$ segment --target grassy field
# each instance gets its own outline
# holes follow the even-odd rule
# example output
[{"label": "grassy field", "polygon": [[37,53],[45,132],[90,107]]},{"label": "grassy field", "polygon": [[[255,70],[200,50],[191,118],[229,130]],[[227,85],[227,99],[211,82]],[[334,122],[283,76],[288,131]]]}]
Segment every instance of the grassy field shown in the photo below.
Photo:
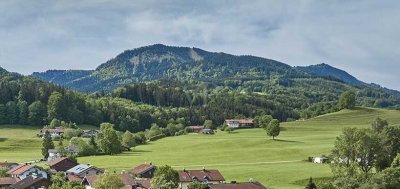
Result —
[{"label": "grassy field", "polygon": [[[79,163],[88,163],[113,170],[127,170],[143,162],[152,162],[157,165],[168,164],[177,169],[188,169],[195,168],[200,169],[204,166],[210,169],[219,169],[228,181],[234,180],[239,181],[247,181],[252,178],[263,183],[271,188],[288,189],[305,187],[294,184],[310,177],[318,178],[331,176],[329,166],[314,164],[303,161],[309,156],[317,156],[330,153],[335,137],[339,135],[343,127],[369,127],[370,123],[375,117],[379,116],[388,120],[390,124],[400,124],[400,111],[364,108],[360,108],[351,111],[347,110],[321,116],[305,121],[282,123],[282,130],[278,140],[274,141],[266,137],[265,131],[261,129],[249,129],[239,130],[231,134],[218,131],[214,136],[193,134],[162,139],[148,144],[136,147],[133,151],[114,156],[96,156],[79,158]],[[32,138],[36,132],[30,128],[26,129],[13,126],[0,126],[0,161],[4,159],[11,161],[25,161],[40,157],[40,140]]]}]

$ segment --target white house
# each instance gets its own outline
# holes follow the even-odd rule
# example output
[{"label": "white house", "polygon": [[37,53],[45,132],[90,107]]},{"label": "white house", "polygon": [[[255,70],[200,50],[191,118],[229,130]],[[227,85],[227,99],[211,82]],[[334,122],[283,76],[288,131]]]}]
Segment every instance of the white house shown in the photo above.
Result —
[{"label": "white house", "polygon": [[18,179],[22,180],[29,176],[34,175],[39,177],[48,178],[48,173],[40,168],[34,165],[28,164],[21,164],[16,167],[12,169],[7,172],[9,174],[13,177],[20,178]]},{"label": "white house", "polygon": [[329,159],[330,158],[324,157],[314,157],[313,159],[313,163],[319,163],[317,164],[327,163]]}]

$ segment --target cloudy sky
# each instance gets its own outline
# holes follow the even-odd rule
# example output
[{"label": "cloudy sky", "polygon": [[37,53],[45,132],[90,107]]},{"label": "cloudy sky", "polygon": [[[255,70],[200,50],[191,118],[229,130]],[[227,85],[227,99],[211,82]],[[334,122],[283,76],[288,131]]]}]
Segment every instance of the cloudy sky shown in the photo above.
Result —
[{"label": "cloudy sky", "polygon": [[387,87],[400,90],[400,64],[399,60],[400,50],[400,1],[396,0],[331,1],[311,0],[260,0],[244,1],[204,0],[159,1],[147,0],[143,1],[127,0],[82,0],[76,1],[64,0],[0,0],[0,66],[14,72],[29,74],[35,71],[44,71],[50,69],[93,69],[124,50],[157,43],[178,46],[198,47],[206,50],[236,54],[249,54],[278,60],[293,66],[317,64],[323,62],[347,71],[363,81],[377,83]]}]

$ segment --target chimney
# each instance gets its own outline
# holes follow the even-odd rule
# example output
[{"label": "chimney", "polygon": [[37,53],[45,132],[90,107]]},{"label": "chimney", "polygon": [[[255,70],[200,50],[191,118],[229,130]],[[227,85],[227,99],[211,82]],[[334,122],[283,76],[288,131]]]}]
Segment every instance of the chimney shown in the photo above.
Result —
[{"label": "chimney", "polygon": [[183,168],[183,172],[186,172],[186,170],[187,169]]},{"label": "chimney", "polygon": [[250,178],[249,181],[249,183],[253,183],[254,182],[253,178]]},{"label": "chimney", "polygon": [[152,165],[152,162],[148,163],[151,165]]},{"label": "chimney", "polygon": [[32,173],[32,175],[31,175],[33,179],[36,179],[37,178],[37,174],[36,173]]},{"label": "chimney", "polygon": [[205,171],[206,170],[204,165],[203,167],[203,171]]}]

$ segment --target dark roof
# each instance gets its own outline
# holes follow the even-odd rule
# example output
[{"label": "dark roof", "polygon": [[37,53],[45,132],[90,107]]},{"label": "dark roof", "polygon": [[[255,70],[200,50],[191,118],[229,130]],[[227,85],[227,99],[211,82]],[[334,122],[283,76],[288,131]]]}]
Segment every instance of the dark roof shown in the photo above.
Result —
[{"label": "dark roof", "polygon": [[134,174],[140,174],[144,173],[149,170],[155,168],[155,166],[150,163],[151,164],[145,164],[147,163],[143,164],[142,164],[132,169],[131,172]]},{"label": "dark roof", "polygon": [[14,184],[19,181],[19,179],[15,177],[0,177],[0,186],[10,185]]},{"label": "dark roof", "polygon": [[192,182],[194,178],[201,182],[206,178],[209,180],[207,181],[225,181],[225,180],[221,173],[217,170],[208,170],[202,169],[204,170],[186,170],[178,171],[179,175],[179,178],[180,182]]},{"label": "dark roof", "polygon": [[220,184],[211,184],[209,185],[210,189],[268,189],[260,183],[258,182],[248,182],[246,183],[238,183]]},{"label": "dark roof", "polygon": [[69,159],[65,157],[59,157],[61,158],[57,158],[48,162],[47,164],[50,166],[53,166],[61,162],[65,161],[69,161],[75,163],[77,166],[78,164]]},{"label": "dark roof", "polygon": [[19,181],[12,185],[11,184],[11,188],[23,189],[28,187],[34,184],[39,181],[44,180],[46,180],[46,178],[41,177],[37,177],[35,178],[31,176],[29,176],[24,179]]},{"label": "dark roof", "polygon": [[136,186],[136,189],[140,189],[144,188],[145,189],[150,188],[151,183],[151,179],[143,178],[136,178],[135,180],[134,189]]}]

